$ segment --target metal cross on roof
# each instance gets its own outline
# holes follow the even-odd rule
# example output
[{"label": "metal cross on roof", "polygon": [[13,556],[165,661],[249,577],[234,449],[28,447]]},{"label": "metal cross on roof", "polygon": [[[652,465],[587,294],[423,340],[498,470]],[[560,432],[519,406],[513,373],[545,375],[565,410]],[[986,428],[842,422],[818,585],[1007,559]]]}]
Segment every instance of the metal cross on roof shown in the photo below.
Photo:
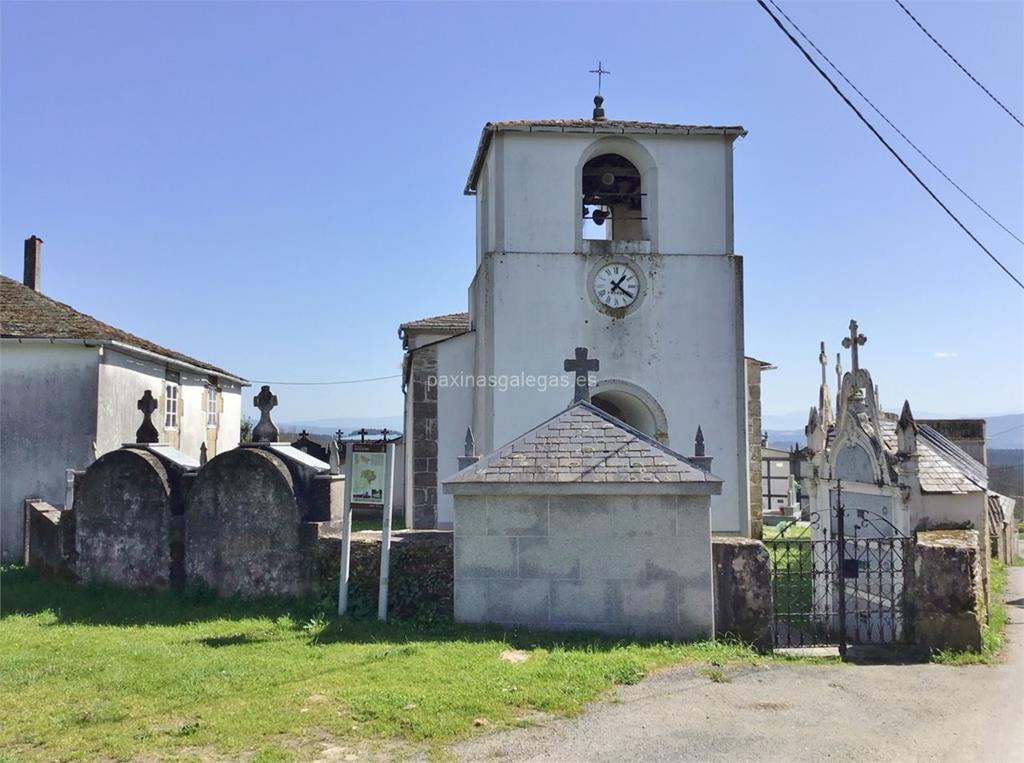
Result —
[{"label": "metal cross on roof", "polygon": [[578,347],[574,349],[576,357],[564,360],[564,371],[573,373],[575,377],[574,384],[574,397],[573,402],[590,402],[589,377],[589,371],[599,371],[599,361],[595,359],[588,359],[588,348]]},{"label": "metal cross on roof", "polygon": [[849,326],[850,332],[850,336],[843,339],[842,344],[843,347],[851,350],[851,372],[856,373],[859,369],[859,365],[858,346],[863,346],[867,340],[866,336],[858,333],[858,326],[857,321],[851,319]]},{"label": "metal cross on roof", "polygon": [[589,70],[589,73],[593,73],[597,75],[598,79],[598,87],[597,94],[600,95],[601,93],[602,77],[611,73],[609,70],[603,70],[602,63],[599,59],[599,64],[597,68],[593,70]]}]

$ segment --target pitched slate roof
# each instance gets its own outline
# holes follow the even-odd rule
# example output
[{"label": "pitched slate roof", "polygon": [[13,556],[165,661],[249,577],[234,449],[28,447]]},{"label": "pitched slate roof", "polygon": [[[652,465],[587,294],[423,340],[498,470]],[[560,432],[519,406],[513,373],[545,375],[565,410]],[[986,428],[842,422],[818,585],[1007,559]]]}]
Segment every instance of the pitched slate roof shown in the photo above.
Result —
[{"label": "pitched slate roof", "polygon": [[716,135],[739,137],[746,135],[746,130],[741,126],[692,125],[623,120],[563,119],[523,120],[489,122],[483,127],[479,144],[464,192],[468,196],[476,192],[479,176],[494,133],[499,132],[550,132],[595,134]]},{"label": "pitched slate roof", "polygon": [[8,338],[105,340],[114,341],[236,379],[245,382],[243,378],[208,363],[171,350],[112,326],[42,294],[9,277],[0,275],[0,337]]},{"label": "pitched slate roof", "polygon": [[458,333],[470,330],[470,321],[468,312],[461,312],[425,318],[400,324],[400,331],[421,331],[429,333]]},{"label": "pitched slate roof", "polygon": [[[960,494],[986,491],[988,479],[987,469],[950,440],[929,426],[918,424],[917,443],[919,478],[922,492]],[[897,421],[894,416],[879,420],[879,428],[886,447],[894,454],[897,450]]]},{"label": "pitched slate roof", "polygon": [[714,483],[720,486],[721,480],[689,460],[589,403],[581,402],[575,404],[445,481],[446,484],[503,482],[508,483]]}]

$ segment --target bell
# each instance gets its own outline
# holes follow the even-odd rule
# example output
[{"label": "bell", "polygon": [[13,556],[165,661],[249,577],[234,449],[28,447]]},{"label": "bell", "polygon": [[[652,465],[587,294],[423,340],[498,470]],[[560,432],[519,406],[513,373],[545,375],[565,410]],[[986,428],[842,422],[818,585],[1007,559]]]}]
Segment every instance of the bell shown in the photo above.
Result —
[{"label": "bell", "polygon": [[598,209],[593,212],[592,217],[594,223],[599,226],[602,225],[609,216],[609,213],[604,210]]}]

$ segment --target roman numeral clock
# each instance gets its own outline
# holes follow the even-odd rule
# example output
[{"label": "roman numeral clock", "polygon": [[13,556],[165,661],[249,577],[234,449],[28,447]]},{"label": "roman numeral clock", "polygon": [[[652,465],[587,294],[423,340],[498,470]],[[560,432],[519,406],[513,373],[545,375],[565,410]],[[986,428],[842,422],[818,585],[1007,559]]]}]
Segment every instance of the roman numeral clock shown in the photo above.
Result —
[{"label": "roman numeral clock", "polygon": [[592,298],[600,310],[613,314],[625,314],[638,306],[645,290],[645,284],[639,272],[633,265],[623,262],[612,262],[598,266],[591,275]]}]

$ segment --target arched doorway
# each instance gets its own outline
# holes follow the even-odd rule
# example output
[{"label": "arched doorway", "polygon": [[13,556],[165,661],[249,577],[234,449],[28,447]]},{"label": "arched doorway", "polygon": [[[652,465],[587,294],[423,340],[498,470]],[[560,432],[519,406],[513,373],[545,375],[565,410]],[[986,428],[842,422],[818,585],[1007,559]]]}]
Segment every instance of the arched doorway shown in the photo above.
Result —
[{"label": "arched doorway", "polygon": [[668,444],[668,426],[664,411],[654,398],[641,388],[631,383],[613,380],[602,380],[596,384],[591,399],[592,405],[617,418],[632,427],[666,445]]}]

